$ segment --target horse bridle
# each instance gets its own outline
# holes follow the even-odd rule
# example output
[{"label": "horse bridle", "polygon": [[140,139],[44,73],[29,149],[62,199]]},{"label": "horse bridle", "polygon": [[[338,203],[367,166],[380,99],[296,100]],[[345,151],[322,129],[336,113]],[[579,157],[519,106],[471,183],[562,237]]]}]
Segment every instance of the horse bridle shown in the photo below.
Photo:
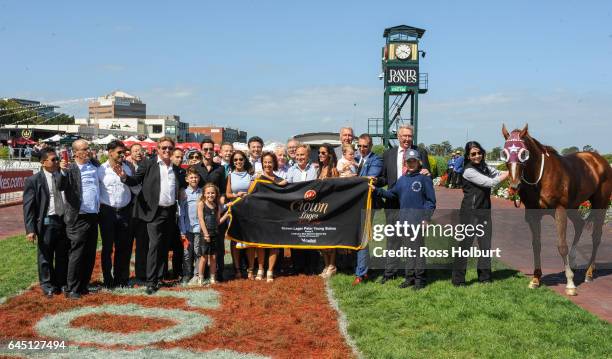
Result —
[{"label": "horse bridle", "polygon": [[[504,147],[500,155],[500,159],[508,164],[509,163],[516,163],[519,165],[525,165],[525,163],[530,157],[530,153],[526,146],[524,141],[520,137],[520,131],[516,130],[513,131],[505,142]],[[524,173],[521,173],[521,181],[532,186],[536,186],[542,178],[544,169],[545,155],[548,156],[547,151],[543,151],[541,157],[540,170],[536,181],[532,183],[525,179]],[[520,198],[517,204],[517,200],[512,201],[516,208],[520,207]]]}]

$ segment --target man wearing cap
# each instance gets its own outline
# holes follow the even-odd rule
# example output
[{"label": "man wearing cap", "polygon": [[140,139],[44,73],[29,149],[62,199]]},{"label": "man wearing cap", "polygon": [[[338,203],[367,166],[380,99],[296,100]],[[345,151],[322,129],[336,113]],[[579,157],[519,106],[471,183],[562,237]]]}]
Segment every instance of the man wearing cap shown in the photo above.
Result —
[{"label": "man wearing cap", "polygon": [[[397,137],[400,146],[389,149],[383,154],[383,169],[381,175],[377,180],[376,187],[383,187],[386,185],[390,190],[402,175],[406,173],[407,169],[405,166],[404,158],[407,150],[412,149],[418,152],[421,163],[421,168],[419,172],[424,175],[430,176],[430,168],[427,151],[419,148],[413,144],[413,127],[409,125],[403,125],[398,128]],[[388,223],[394,225],[398,219],[397,214],[400,202],[397,199],[387,198],[384,205],[386,218]],[[396,276],[400,265],[400,258],[387,258],[385,265],[385,270],[381,279],[382,284]],[[401,241],[394,237],[387,237],[387,249],[392,250],[397,250],[401,245]]]}]

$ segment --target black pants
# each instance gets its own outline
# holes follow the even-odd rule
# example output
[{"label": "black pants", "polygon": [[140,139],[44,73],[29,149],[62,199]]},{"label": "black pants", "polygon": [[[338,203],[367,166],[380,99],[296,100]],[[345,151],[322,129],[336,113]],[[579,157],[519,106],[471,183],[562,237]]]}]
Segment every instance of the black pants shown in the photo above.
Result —
[{"label": "black pants", "polygon": [[[148,286],[153,286],[158,284],[163,278],[164,261],[167,261],[167,250],[169,243],[177,237],[175,232],[176,222],[176,206],[158,207],[157,211],[152,221],[146,223],[149,240],[149,245],[147,259],[147,276],[146,280]],[[182,255],[180,259],[182,260]]]},{"label": "black pants", "polygon": [[[147,275],[147,260],[149,244],[149,240],[147,228],[147,223],[137,218],[132,218],[132,222],[131,229],[136,242],[135,249],[135,272],[136,278],[142,281],[146,281]],[[131,245],[130,250],[131,252]]]},{"label": "black pants", "polygon": [[104,281],[108,285],[124,285],[128,283],[130,271],[131,246],[132,242],[131,237],[130,224],[131,204],[119,210],[109,206],[101,205],[100,210],[100,232],[102,240],[101,265]]},{"label": "black pants", "polygon": [[[397,257],[387,256],[385,260],[385,267],[383,275],[385,277],[391,277],[396,276],[398,272],[401,267],[401,258]],[[396,250],[400,249],[403,243],[402,239],[397,237],[395,235],[386,237],[386,250]],[[385,210],[385,215],[387,224],[395,225],[395,224],[399,219],[399,209],[393,208]]]},{"label": "black pants", "polygon": [[424,241],[423,237],[419,235],[414,241],[406,240],[404,242],[406,246],[414,251],[414,256],[406,258],[406,271],[405,276],[406,280],[414,280],[418,284],[425,284],[426,280],[426,257],[420,255],[420,248],[424,246]]},{"label": "black pants", "polygon": [[92,274],[95,262],[98,231],[98,214],[79,214],[74,224],[66,225],[66,232],[69,242],[69,254],[67,278],[67,290],[73,292],[81,293],[86,291]]},{"label": "black pants", "polygon": [[178,227],[177,219],[174,223],[175,228],[173,233],[174,235],[166,247],[166,251],[164,259],[163,271],[164,277],[168,277],[168,262],[169,252],[172,251],[173,252],[172,259],[172,270],[173,274],[172,278],[176,279],[177,278],[183,275],[183,266],[184,250],[181,238],[180,237],[180,231]]},{"label": "black pants", "polygon": [[[491,238],[492,230],[490,217],[482,216],[472,216],[471,218],[463,219],[462,223],[470,223],[474,225],[481,224],[485,225],[484,228],[484,236],[475,236],[466,237],[459,245],[462,250],[469,250],[472,246],[474,239],[476,238],[478,242],[478,246],[480,250],[487,250],[491,249]],[[455,284],[464,284],[467,265],[469,257],[456,257],[453,265],[452,282]],[[487,281],[491,279],[491,257],[479,257],[477,260],[477,273],[479,281]]]},{"label": "black pants", "polygon": [[216,249],[216,275],[218,281],[223,281],[225,277],[223,277],[225,265],[224,261],[225,253],[225,233],[227,229],[227,222],[226,222],[218,226],[219,233],[216,237],[217,241],[215,249]]},{"label": "black pants", "polygon": [[57,216],[50,216],[46,222],[50,224],[44,225],[41,235],[38,239],[38,271],[40,286],[45,291],[50,291],[58,289],[66,285],[67,279],[68,255],[68,249],[65,226],[61,217]]},{"label": "black pants", "polygon": [[296,274],[314,274],[318,272],[319,268],[320,255],[318,250],[310,249],[291,249],[291,254],[293,263],[293,267]]}]

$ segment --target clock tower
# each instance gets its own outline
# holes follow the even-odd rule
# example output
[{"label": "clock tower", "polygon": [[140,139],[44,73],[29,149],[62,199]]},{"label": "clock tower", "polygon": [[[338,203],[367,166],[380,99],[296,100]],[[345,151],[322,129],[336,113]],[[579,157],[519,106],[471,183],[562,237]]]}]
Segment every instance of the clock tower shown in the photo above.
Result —
[{"label": "clock tower", "polygon": [[[392,141],[396,138],[397,128],[403,124],[409,124],[414,127],[413,142],[416,146],[418,137],[418,96],[427,92],[428,88],[428,73],[419,73],[419,57],[425,57],[425,52],[419,49],[419,40],[426,30],[405,25],[399,25],[384,30],[383,37],[387,40],[382,50],[382,72],[381,77],[384,81],[384,106],[382,119],[369,119],[368,128],[370,134],[374,137],[381,137],[385,147],[392,147]],[[402,110],[405,104],[410,100],[409,110],[410,118],[402,117]]]}]

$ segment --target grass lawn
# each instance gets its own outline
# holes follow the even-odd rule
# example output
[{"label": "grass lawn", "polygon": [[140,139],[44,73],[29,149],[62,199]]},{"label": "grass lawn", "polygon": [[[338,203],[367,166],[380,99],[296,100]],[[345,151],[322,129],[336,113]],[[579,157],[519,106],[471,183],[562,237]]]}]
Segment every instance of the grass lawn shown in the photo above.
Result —
[{"label": "grass lawn", "polygon": [[547,288],[532,290],[527,288],[528,278],[513,270],[507,268],[498,262],[494,266],[494,283],[486,285],[477,283],[475,269],[468,270],[468,287],[456,288],[450,284],[450,271],[429,271],[430,284],[420,292],[397,288],[403,279],[396,279],[383,285],[370,281],[356,287],[352,287],[353,276],[340,274],[330,279],[333,292],[348,320],[348,331],[366,358],[536,358],[609,358],[612,351],[612,325],[598,318]]},{"label": "grass lawn", "polygon": [[0,240],[0,298],[15,294],[18,291],[27,288],[31,284],[38,281],[37,266],[37,245],[26,241],[25,236],[22,235]]}]

